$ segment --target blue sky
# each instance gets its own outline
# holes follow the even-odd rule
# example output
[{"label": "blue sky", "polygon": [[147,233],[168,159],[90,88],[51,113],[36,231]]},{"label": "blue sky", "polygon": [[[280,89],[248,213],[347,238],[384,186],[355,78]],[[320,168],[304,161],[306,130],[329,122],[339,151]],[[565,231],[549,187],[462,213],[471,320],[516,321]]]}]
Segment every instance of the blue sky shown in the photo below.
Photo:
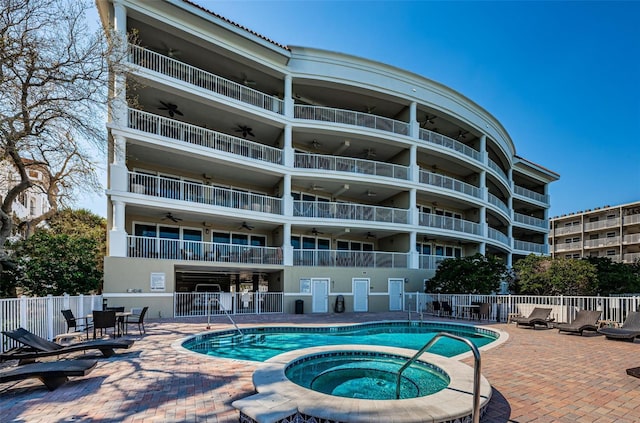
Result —
[{"label": "blue sky", "polygon": [[[523,1],[519,2],[461,1],[442,2],[422,1],[236,1],[192,0],[212,11],[284,45],[314,47],[360,56],[408,70],[451,87],[483,107],[503,124],[515,143],[517,154],[560,174],[560,180],[551,185],[551,216],[597,207],[640,201],[640,12],[640,2],[592,1]],[[90,208],[104,215],[104,199]]]}]

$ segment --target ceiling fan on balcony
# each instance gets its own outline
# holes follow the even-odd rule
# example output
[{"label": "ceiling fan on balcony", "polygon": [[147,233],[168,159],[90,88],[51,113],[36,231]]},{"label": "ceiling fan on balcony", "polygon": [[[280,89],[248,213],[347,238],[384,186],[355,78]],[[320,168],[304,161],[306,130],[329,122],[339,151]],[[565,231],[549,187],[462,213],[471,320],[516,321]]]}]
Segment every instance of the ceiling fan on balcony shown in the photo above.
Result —
[{"label": "ceiling fan on balcony", "polygon": [[254,226],[249,225],[245,220],[241,225],[239,229],[245,229],[250,231],[254,229]]},{"label": "ceiling fan on balcony", "polygon": [[321,145],[321,144],[318,140],[314,139],[310,142],[311,145],[314,150],[318,150]]},{"label": "ceiling fan on balcony", "polygon": [[163,218],[160,220],[170,220],[176,223],[183,220],[184,219],[174,216],[173,216],[171,212],[167,212]]},{"label": "ceiling fan on balcony", "polygon": [[162,106],[157,108],[159,109],[157,110],[167,110],[170,117],[174,117],[176,115],[183,116],[182,112],[178,110],[178,106],[175,104],[167,102],[167,103],[160,101],[160,102]]},{"label": "ceiling fan on balcony", "polygon": [[367,148],[363,150],[363,157],[365,157],[367,159],[372,159],[376,157],[377,155],[376,150],[373,148]]},{"label": "ceiling fan on balcony", "polygon": [[458,140],[465,139],[467,133],[468,135],[469,131],[466,131],[460,130],[456,138]]},{"label": "ceiling fan on balcony", "polygon": [[365,236],[366,239],[376,239],[376,235],[370,232],[367,232]]},{"label": "ceiling fan on balcony", "polygon": [[242,73],[240,74],[242,83],[246,86],[255,86],[256,84],[256,82],[257,81],[248,79],[247,75],[244,73]]},{"label": "ceiling fan on balcony", "polygon": [[428,124],[434,125],[434,121],[437,117],[438,116],[425,114],[425,119],[421,121],[420,120],[418,121],[420,125],[421,128],[425,128]]},{"label": "ceiling fan on balcony", "polygon": [[365,112],[369,114],[372,114],[375,110],[378,107],[374,105],[372,106],[365,105]]},{"label": "ceiling fan on balcony", "polygon": [[163,54],[171,58],[175,58],[179,56],[181,53],[181,51],[168,46],[165,42],[161,42],[162,47],[149,47],[153,50],[161,54]]},{"label": "ceiling fan on balcony", "polygon": [[252,132],[252,128],[246,125],[242,125],[238,124],[236,130],[235,128],[235,132],[241,133],[244,139],[248,136],[255,137],[254,133]]},{"label": "ceiling fan on balcony", "polygon": [[324,234],[324,232],[319,231],[315,228],[312,228],[311,233],[312,234],[315,236],[319,235],[320,234]]}]

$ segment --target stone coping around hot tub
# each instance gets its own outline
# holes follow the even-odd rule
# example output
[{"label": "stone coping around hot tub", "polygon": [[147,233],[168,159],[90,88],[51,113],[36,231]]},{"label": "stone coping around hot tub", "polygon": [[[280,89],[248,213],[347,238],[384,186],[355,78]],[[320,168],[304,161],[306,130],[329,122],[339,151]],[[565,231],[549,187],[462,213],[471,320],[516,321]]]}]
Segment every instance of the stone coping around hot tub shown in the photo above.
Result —
[{"label": "stone coping around hot tub", "polygon": [[[382,422],[407,423],[430,422],[445,422],[467,418],[472,414],[474,372],[473,368],[454,359],[430,353],[424,353],[419,360],[440,368],[450,377],[450,383],[446,388],[436,393],[426,396],[408,399],[392,400],[353,399],[328,395],[299,386],[288,379],[285,374],[286,367],[292,362],[308,356],[322,355],[326,353],[350,351],[371,351],[411,358],[416,352],[414,350],[390,347],[355,345],[334,345],[301,349],[281,354],[266,361],[254,372],[253,381],[258,394],[233,402],[233,406],[240,410],[241,414],[258,422],[276,422],[295,413],[289,413],[295,409],[297,413],[331,421],[357,423]],[[480,383],[480,409],[485,408],[491,397],[492,389],[488,381],[482,375]]]}]

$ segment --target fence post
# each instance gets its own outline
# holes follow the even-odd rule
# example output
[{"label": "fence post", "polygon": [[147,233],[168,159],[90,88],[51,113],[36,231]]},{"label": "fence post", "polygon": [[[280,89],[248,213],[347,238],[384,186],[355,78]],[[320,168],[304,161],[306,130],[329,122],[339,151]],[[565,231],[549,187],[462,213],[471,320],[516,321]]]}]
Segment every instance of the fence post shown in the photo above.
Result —
[{"label": "fence post", "polygon": [[63,296],[63,309],[70,309],[70,297],[68,293],[64,293]]},{"label": "fence post", "polygon": [[[85,317],[86,313],[84,311],[84,296],[85,295],[81,294],[78,297],[78,302],[76,311],[77,315],[81,317]],[[93,302],[93,293],[91,296]]]},{"label": "fence post", "polygon": [[20,299],[20,326],[29,330],[27,318],[27,297],[23,294]]},{"label": "fence post", "polygon": [[46,314],[47,332],[47,339],[52,340],[54,336],[53,330],[54,332],[53,318],[54,320],[53,311],[53,295],[49,294],[46,299],[46,310],[47,316]]}]

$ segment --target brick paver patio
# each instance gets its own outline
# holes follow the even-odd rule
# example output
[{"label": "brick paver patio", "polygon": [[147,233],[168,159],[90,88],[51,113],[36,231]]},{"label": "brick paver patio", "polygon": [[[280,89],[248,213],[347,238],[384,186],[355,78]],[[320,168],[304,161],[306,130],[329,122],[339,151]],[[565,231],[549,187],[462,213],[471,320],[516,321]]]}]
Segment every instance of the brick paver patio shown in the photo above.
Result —
[{"label": "brick paver patio", "polygon": [[[253,394],[252,373],[258,364],[178,353],[170,346],[176,339],[206,330],[205,320],[182,319],[149,321],[146,335],[140,338],[131,349],[107,359],[100,359],[97,368],[86,377],[76,378],[51,393],[37,380],[0,384],[0,421],[9,422],[238,422],[238,412],[230,405],[234,400]],[[482,354],[482,372],[495,389],[484,422],[640,422],[640,379],[628,376],[624,369],[640,366],[640,340],[634,343],[606,340],[603,336],[559,334],[557,330],[534,330],[496,323],[490,324],[509,333],[509,341]],[[238,325],[293,323],[307,324],[342,323],[383,320],[407,320],[407,313],[347,313],[323,315],[281,315],[237,316]],[[220,315],[212,324],[212,329],[229,328],[229,321]],[[473,359],[464,359],[469,365]]]}]

